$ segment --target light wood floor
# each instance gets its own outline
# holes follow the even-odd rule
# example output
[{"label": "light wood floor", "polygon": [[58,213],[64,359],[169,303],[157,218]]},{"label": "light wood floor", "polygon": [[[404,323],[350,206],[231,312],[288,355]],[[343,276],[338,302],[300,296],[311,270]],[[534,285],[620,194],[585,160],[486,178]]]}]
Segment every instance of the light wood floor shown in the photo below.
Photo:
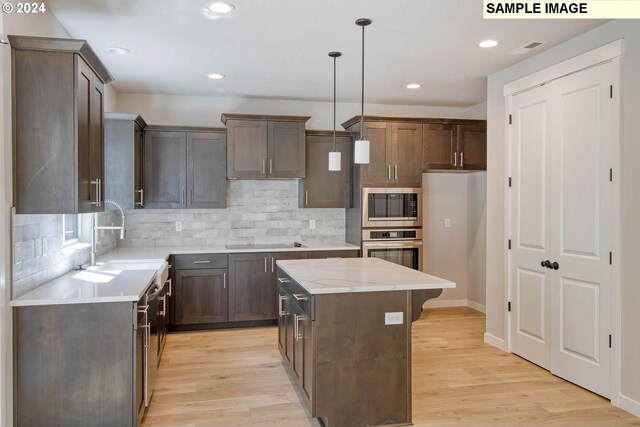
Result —
[{"label": "light wood floor", "polygon": [[[560,379],[521,358],[503,352],[483,343],[484,315],[468,308],[429,309],[413,327],[413,421],[416,426],[462,425],[469,426],[521,425],[604,426],[640,425],[640,419],[612,406],[607,400]],[[259,328],[170,334],[159,371],[156,389],[144,426],[242,426],[305,427],[318,425],[309,420],[281,364],[276,342],[276,328]]]}]

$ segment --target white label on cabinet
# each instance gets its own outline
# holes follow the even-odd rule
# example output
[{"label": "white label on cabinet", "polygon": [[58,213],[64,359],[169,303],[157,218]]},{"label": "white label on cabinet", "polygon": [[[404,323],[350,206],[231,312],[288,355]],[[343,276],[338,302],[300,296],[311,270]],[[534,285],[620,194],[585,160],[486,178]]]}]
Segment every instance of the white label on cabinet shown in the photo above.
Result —
[{"label": "white label on cabinet", "polygon": [[386,312],[385,315],[385,325],[392,325],[403,324],[403,312]]}]

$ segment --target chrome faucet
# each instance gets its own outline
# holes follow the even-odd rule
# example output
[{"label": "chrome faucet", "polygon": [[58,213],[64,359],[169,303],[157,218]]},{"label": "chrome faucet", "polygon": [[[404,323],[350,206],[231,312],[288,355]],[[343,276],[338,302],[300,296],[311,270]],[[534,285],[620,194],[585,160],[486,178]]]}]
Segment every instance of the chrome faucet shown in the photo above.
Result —
[{"label": "chrome faucet", "polygon": [[120,212],[121,216],[121,226],[98,226],[97,222],[97,213],[92,214],[91,227],[91,250],[90,254],[91,258],[91,266],[96,266],[97,246],[97,234],[98,230],[120,230],[120,240],[124,239],[126,234],[125,223],[125,214],[123,209],[116,201],[112,200],[104,200],[105,205],[109,203],[116,206]]}]

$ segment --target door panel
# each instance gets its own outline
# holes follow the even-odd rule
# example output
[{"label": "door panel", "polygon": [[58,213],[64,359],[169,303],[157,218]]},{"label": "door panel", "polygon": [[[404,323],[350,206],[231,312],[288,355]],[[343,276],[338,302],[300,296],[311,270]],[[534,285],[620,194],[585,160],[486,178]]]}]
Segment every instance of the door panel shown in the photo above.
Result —
[{"label": "door panel", "polygon": [[456,148],[457,138],[457,129],[456,125],[425,124],[423,132],[424,148],[423,170],[434,169],[455,169],[454,162],[454,152]]},{"label": "door panel", "polygon": [[550,240],[554,235],[549,222],[549,187],[552,183],[547,178],[550,173],[551,161],[548,146],[550,138],[549,114],[550,90],[549,86],[542,86],[514,96],[512,100],[513,122],[511,129],[511,144],[510,149],[512,186],[510,196],[512,250],[510,252],[511,261],[510,265],[511,299],[512,304],[511,346],[513,352],[545,368],[549,369],[550,339],[550,270],[542,266],[541,262],[551,258],[549,251],[552,244]]},{"label": "door panel", "polygon": [[390,142],[389,145],[389,152],[387,151],[388,139],[388,124],[379,122],[369,123],[364,122],[364,136],[370,143],[370,163],[361,166],[361,181],[363,185],[382,184],[389,184],[389,166],[391,165]]},{"label": "door panel", "polygon": [[186,132],[147,131],[145,135],[144,151],[145,161],[144,169],[145,179],[145,204],[151,208],[186,208]]},{"label": "door panel", "polygon": [[215,133],[203,132],[199,133],[189,132],[187,136],[187,204],[189,208],[217,209],[226,207],[226,136],[222,133]]},{"label": "door panel", "polygon": [[91,119],[92,119],[90,111],[91,107],[92,77],[93,73],[90,68],[78,55],[75,55],[77,63],[77,76],[76,80],[77,88],[76,98],[77,118],[77,158],[78,198],[77,213],[86,213],[94,211],[92,203],[96,203],[98,196],[98,192],[95,185],[90,182],[95,179],[91,174]]},{"label": "door panel", "polygon": [[144,207],[144,160],[143,137],[143,132],[140,126],[134,123],[134,207],[135,209]]},{"label": "door panel", "polygon": [[245,321],[275,319],[276,293],[275,286],[270,272],[269,253],[258,253],[254,254],[229,254],[230,287],[229,300],[229,321]]},{"label": "door panel", "polygon": [[228,315],[226,269],[200,269],[196,270],[177,270],[176,275],[175,303],[176,325],[182,325],[224,322],[228,321]]},{"label": "door panel", "polygon": [[465,170],[486,170],[486,155],[487,150],[486,141],[486,126],[462,125],[458,125],[458,150],[459,156],[458,160],[459,164],[457,168]]},{"label": "door panel", "polygon": [[609,264],[610,238],[610,221],[615,220],[611,215],[612,193],[609,175],[612,134],[611,113],[612,101],[609,96],[609,86],[612,81],[611,64],[605,64],[554,81],[552,85],[554,110],[552,116],[554,171],[553,180],[555,188],[552,210],[557,213],[558,244],[554,259],[560,266],[555,275],[552,298],[554,302],[553,315],[554,333],[551,360],[551,372],[604,396],[610,396],[610,352],[608,341],[611,330],[611,268]]},{"label": "door panel", "polygon": [[305,127],[304,123],[296,122],[268,122],[268,175],[272,178],[304,178],[305,174]]},{"label": "door panel", "polygon": [[351,139],[347,137],[336,137],[336,150],[341,153],[341,171],[328,171],[328,155],[333,149],[333,138],[325,136],[307,136],[306,141],[306,178],[298,184],[302,186],[299,206],[309,208],[345,208],[348,202],[349,186],[348,180],[350,171],[350,154],[349,150]]},{"label": "door panel", "polygon": [[103,106],[103,101],[104,85],[95,74],[92,73],[92,86],[90,101],[90,175],[92,180],[99,180],[100,192],[99,190],[100,206],[92,205],[92,212],[98,212],[104,211],[104,176],[104,134],[103,119],[104,115]]},{"label": "door panel", "polygon": [[394,182],[400,185],[413,186],[422,186],[422,125],[409,123],[393,123],[391,126],[393,154],[393,160],[392,162]]},{"label": "door panel", "polygon": [[257,179],[266,178],[267,174],[267,121],[254,120],[228,120],[227,125],[228,151],[227,174],[227,178],[234,178]]}]

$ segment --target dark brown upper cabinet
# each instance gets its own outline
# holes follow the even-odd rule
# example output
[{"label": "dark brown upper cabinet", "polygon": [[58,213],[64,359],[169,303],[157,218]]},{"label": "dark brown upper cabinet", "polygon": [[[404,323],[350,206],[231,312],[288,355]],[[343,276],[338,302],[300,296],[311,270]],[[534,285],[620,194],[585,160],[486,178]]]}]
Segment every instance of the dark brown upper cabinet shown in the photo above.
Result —
[{"label": "dark brown upper cabinet", "polygon": [[104,85],[114,80],[85,40],[80,40],[19,36],[8,36],[12,51],[12,97],[14,102],[13,117],[14,204],[18,214],[65,214],[98,212],[104,210],[104,118]]},{"label": "dark brown upper cabinet", "polygon": [[349,198],[349,182],[351,170],[350,152],[351,140],[351,134],[347,132],[336,132],[336,151],[341,152],[341,171],[328,171],[328,157],[333,148],[333,131],[306,131],[306,177],[298,182],[299,194],[299,208],[344,208],[348,206]]},{"label": "dark brown upper cabinet", "polygon": [[[362,186],[412,187],[421,186],[422,178],[422,123],[396,122],[391,118],[387,121],[365,118],[363,136],[370,141],[370,160],[369,164],[359,166],[360,170],[360,182]],[[346,129],[354,133],[354,137],[359,137],[360,125],[359,116],[342,124]]]},{"label": "dark brown upper cabinet", "polygon": [[208,128],[182,128],[155,126],[149,126],[145,132],[144,155],[144,171],[145,207],[154,208],[226,208],[226,137],[224,129]]},{"label": "dark brown upper cabinet", "polygon": [[486,124],[424,124],[424,150],[423,167],[424,171],[433,170],[457,170],[461,171],[480,170],[486,170]]},{"label": "dark brown upper cabinet", "polygon": [[231,114],[224,114],[220,118],[227,128],[228,145],[227,156],[227,179],[288,179],[305,177],[305,124],[310,117],[306,116],[270,116]]},{"label": "dark brown upper cabinet", "polygon": [[143,180],[144,166],[143,133],[146,123],[140,115],[119,113],[105,113],[105,186],[105,199],[111,199],[121,204],[124,209],[135,209],[144,207],[145,199]]}]

